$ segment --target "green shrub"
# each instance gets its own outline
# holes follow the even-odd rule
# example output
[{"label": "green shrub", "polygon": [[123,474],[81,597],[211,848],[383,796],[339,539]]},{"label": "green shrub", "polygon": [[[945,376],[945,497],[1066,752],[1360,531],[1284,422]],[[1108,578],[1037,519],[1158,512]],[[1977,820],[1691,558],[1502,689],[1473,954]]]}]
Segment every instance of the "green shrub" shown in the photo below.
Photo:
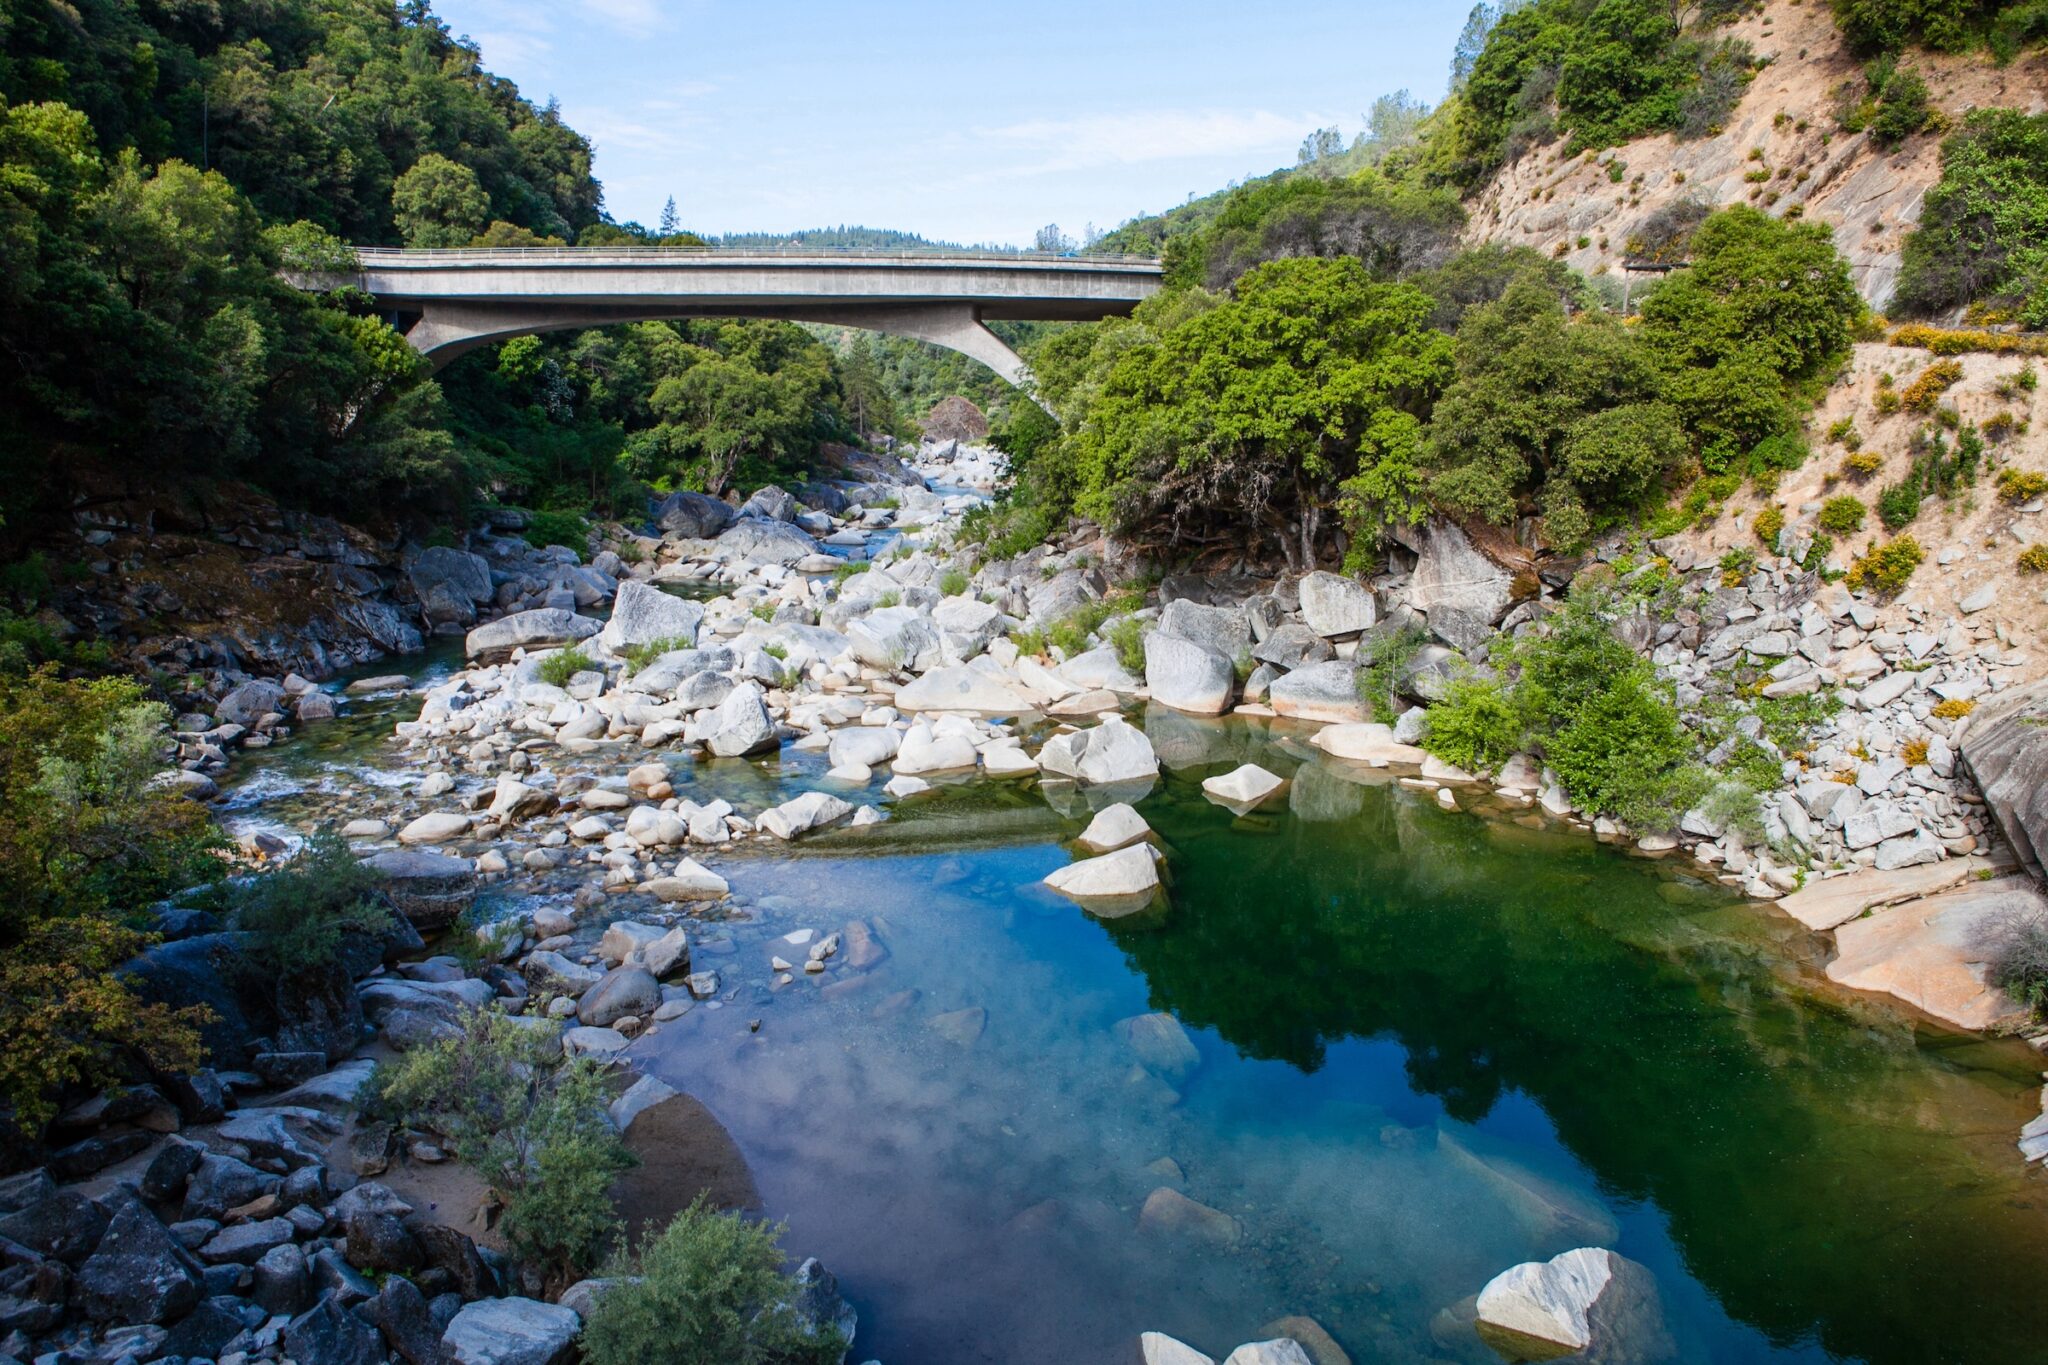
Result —
[{"label": "green shrub", "polygon": [[1879,494],[1877,505],[1880,520],[1888,530],[1897,531],[1909,524],[1917,517],[1923,495],[1919,478],[1910,474],[1907,479],[1887,487]]},{"label": "green shrub", "polygon": [[324,971],[336,962],[346,936],[383,934],[391,925],[391,915],[377,893],[379,877],[357,859],[344,840],[329,830],[313,835],[297,857],[274,871],[261,874],[233,893],[232,927],[249,936],[242,952],[248,968],[266,979],[290,979]]},{"label": "green shrub", "polygon": [[1496,680],[1472,678],[1451,681],[1444,698],[1430,706],[1424,748],[1446,761],[1475,774],[1493,771],[1517,750],[1522,734],[1521,718],[1508,691]]},{"label": "green shrub", "polygon": [[1845,494],[1828,499],[1823,505],[1818,517],[1818,524],[1823,530],[1839,535],[1853,534],[1861,530],[1866,517],[1867,508],[1861,500],[1853,495]]},{"label": "green shrub", "polygon": [[844,562],[834,568],[831,577],[835,585],[842,585],[854,576],[868,571],[872,566],[868,560]]},{"label": "green shrub", "polygon": [[1952,360],[1937,360],[1931,364],[1901,392],[1901,403],[1908,410],[1919,412],[1929,411],[1934,408],[1941,394],[1961,380],[1963,373],[1960,362]]},{"label": "green shrub", "polygon": [[2027,548],[2017,557],[2016,566],[2022,573],[2048,573],[2048,544],[2037,544]]},{"label": "green shrub", "polygon": [[537,668],[537,675],[542,682],[558,687],[565,687],[574,676],[581,672],[595,670],[597,666],[593,660],[579,649],[570,648],[553,651],[540,661]]},{"label": "green shrub", "polygon": [[945,571],[939,582],[939,590],[942,596],[954,597],[966,594],[970,587],[970,580],[967,574],[957,569]]},{"label": "green shrub", "polygon": [[1678,769],[1692,753],[1692,744],[1666,691],[1642,662],[1633,660],[1629,669],[1613,677],[1543,744],[1545,756],[1576,805],[1587,811],[1614,815],[1634,827],[1652,828],[1668,826],[1678,812]]},{"label": "green shrub", "polygon": [[52,1115],[63,1087],[105,1081],[140,1061],[160,1071],[189,1070],[200,1062],[200,1009],[175,1010],[141,1002],[114,970],[153,941],[137,929],[141,908],[173,892],[223,876],[222,838],[201,805],[150,784],[164,763],[166,708],[144,700],[140,686],[126,678],[62,679],[47,667],[23,674],[0,674],[0,1140],[12,1124],[31,1131]]},{"label": "green shrub", "polygon": [[1867,478],[1883,468],[1884,458],[1880,452],[1873,450],[1862,450],[1846,455],[1842,466],[1851,476],[1859,480]]},{"label": "green shrub", "polygon": [[1754,518],[1753,529],[1755,535],[1766,547],[1774,549],[1785,524],[1785,516],[1782,508],[1774,504],[1760,509]]},{"label": "green shrub", "polygon": [[1134,677],[1143,677],[1145,661],[1144,639],[1145,631],[1144,624],[1135,616],[1127,615],[1114,620],[1107,632],[1107,642],[1114,651],[1120,666]]},{"label": "green shrub", "polygon": [[765,622],[772,622],[775,616],[777,608],[774,603],[764,602],[758,604],[751,609],[750,613],[755,619]]},{"label": "green shrub", "polygon": [[[623,661],[626,675],[632,676],[655,662],[664,654],[694,648],[693,642],[679,637],[664,637],[643,643],[622,646],[616,651]],[[573,671],[567,676],[573,676]]]},{"label": "green shrub", "polygon": [[516,1256],[541,1268],[551,1288],[564,1287],[597,1263],[620,1229],[608,1192],[615,1177],[635,1162],[604,1113],[611,1094],[602,1066],[586,1058],[571,1058],[562,1053],[557,1026],[545,1021],[516,1020],[488,1009],[466,1014],[461,1035],[409,1051],[384,1076],[378,1101],[446,1140],[451,1151],[482,1178],[505,1207],[498,1227]]},{"label": "green shrub", "polygon": [[1914,571],[1924,559],[1924,552],[1915,538],[1908,535],[1872,548],[1852,564],[1844,581],[1852,589],[1870,588],[1884,596],[1894,596],[1902,590]]},{"label": "green shrub", "polygon": [[883,592],[875,600],[875,606],[879,609],[886,609],[900,605],[901,593],[892,589]]},{"label": "green shrub", "polygon": [[1401,630],[1367,636],[1358,656],[1361,666],[1356,676],[1356,687],[1361,699],[1372,706],[1375,720],[1389,725],[1396,719],[1394,689],[1405,666],[1429,640],[1428,632],[1417,626],[1408,626]]},{"label": "green shrub", "polygon": [[[1976,301],[2016,309],[2026,326],[2048,326],[2048,113],[2028,113],[2016,108],[1982,108],[1970,111],[1960,129],[1942,142],[1942,177],[1926,194],[1918,225],[1904,242],[1897,300],[1902,309],[1923,315],[1934,314]],[[2031,339],[2008,334],[1977,333],[2024,346]]]},{"label": "green shrub", "polygon": [[553,545],[562,545],[575,550],[580,555],[588,551],[589,523],[585,516],[578,512],[558,510],[541,510],[528,513],[528,524],[521,534],[522,538],[537,549]]},{"label": "green shrub", "polygon": [[785,661],[789,658],[787,646],[779,642],[772,642],[762,646],[762,652],[770,657],[780,661]]},{"label": "green shrub", "polygon": [[1996,484],[2000,498],[2008,503],[2021,504],[2048,493],[2048,475],[2007,467],[1998,472]]},{"label": "green shrub", "polygon": [[1827,431],[1826,438],[1830,443],[1844,446],[1847,450],[1854,451],[1860,446],[1861,440],[1852,418],[1842,417],[1831,424]]},{"label": "green shrub", "polygon": [[847,1346],[832,1325],[820,1324],[815,1332],[795,1311],[796,1289],[782,1271],[781,1225],[765,1226],[711,1209],[701,1195],[634,1259],[618,1261],[608,1272],[617,1281],[595,1301],[580,1340],[586,1365],[829,1365],[840,1360]]}]

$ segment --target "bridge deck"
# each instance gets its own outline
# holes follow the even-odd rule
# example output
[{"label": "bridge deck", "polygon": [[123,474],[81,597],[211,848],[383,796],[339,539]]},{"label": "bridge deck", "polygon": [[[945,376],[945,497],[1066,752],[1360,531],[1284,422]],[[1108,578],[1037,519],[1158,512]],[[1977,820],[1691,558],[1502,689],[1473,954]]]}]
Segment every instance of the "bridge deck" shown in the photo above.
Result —
[{"label": "bridge deck", "polygon": [[360,286],[394,307],[438,301],[606,306],[658,300],[754,310],[818,304],[831,306],[970,303],[982,318],[1096,318],[1126,310],[1159,289],[1161,263],[1144,257],[1017,255],[989,252],[724,251],[683,248],[511,248],[424,251],[359,250]]},{"label": "bridge deck", "polygon": [[729,316],[778,318],[872,328],[951,347],[988,364],[1011,382],[1023,382],[1024,368],[1017,356],[981,325],[990,320],[1092,320],[1127,313],[1162,286],[1162,263],[1145,257],[953,251],[821,251],[813,249],[571,248],[548,247],[426,250],[360,249],[352,283],[376,297],[406,331],[409,341],[438,365],[472,348],[511,336],[645,319]]}]

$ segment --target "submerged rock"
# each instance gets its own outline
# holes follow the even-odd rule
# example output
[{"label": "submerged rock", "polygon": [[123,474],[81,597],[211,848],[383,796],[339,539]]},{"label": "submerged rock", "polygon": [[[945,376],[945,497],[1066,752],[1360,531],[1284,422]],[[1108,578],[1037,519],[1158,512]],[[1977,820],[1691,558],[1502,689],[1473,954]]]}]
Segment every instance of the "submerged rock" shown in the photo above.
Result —
[{"label": "submerged rock", "polygon": [[1044,879],[1044,885],[1077,900],[1106,899],[1149,895],[1160,886],[1155,851],[1148,845],[1140,844],[1097,857],[1086,859],[1055,871]]},{"label": "submerged rock", "polygon": [[1578,1248],[1544,1262],[1525,1262],[1500,1273],[1481,1290],[1477,1302],[1479,1336],[1512,1360],[1548,1360],[1567,1355],[1592,1365],[1646,1365],[1671,1358],[1674,1347],[1665,1329],[1654,1279],[1646,1268],[1603,1248]]},{"label": "submerged rock", "polygon": [[1100,810],[1076,841],[1079,846],[1093,853],[1106,854],[1147,839],[1153,834],[1150,827],[1129,803],[1119,802]]}]

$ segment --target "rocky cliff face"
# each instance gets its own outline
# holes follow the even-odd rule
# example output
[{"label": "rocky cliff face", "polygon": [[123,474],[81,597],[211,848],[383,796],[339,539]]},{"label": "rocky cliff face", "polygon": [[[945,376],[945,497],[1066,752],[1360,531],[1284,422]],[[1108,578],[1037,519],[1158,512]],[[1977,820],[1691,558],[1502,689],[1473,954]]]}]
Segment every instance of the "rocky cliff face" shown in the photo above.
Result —
[{"label": "rocky cliff face", "polygon": [[298,672],[316,678],[384,654],[418,650],[422,639],[415,614],[390,597],[398,578],[398,544],[329,518],[286,511],[250,489],[207,500],[148,492],[110,496],[81,495],[71,514],[76,543],[49,556],[70,569],[56,606],[69,632],[105,642],[118,659],[132,667],[181,673],[212,668],[258,673]]},{"label": "rocky cliff face", "polygon": [[1991,702],[1979,714],[1961,751],[1964,765],[1984,795],[1992,813],[2021,863],[2038,878],[2043,877],[2044,857],[2048,857],[2048,682],[2042,682]]},{"label": "rocky cliff face", "polygon": [[[1861,94],[1861,64],[1844,47],[1828,6],[1773,0],[1727,29],[1770,63],[1757,73],[1719,134],[1688,142],[1664,134],[1598,153],[1566,158],[1561,143],[1538,149],[1506,168],[1469,205],[1468,239],[1532,246],[1590,275],[1618,272],[1631,240],[1652,217],[1690,198],[1712,209],[1746,202],[1779,214],[1794,212],[1829,225],[1867,302],[1882,310],[1897,287],[1902,242],[1919,220],[1924,195],[1940,176],[1940,137],[1921,133],[1891,151],[1875,145],[1867,133],[1843,133],[1835,115],[1845,85]],[[1933,104],[1954,119],[1973,107],[2048,108],[2048,54],[2035,52],[2001,68],[1982,57],[1915,53],[1905,63],[1926,78]]]}]

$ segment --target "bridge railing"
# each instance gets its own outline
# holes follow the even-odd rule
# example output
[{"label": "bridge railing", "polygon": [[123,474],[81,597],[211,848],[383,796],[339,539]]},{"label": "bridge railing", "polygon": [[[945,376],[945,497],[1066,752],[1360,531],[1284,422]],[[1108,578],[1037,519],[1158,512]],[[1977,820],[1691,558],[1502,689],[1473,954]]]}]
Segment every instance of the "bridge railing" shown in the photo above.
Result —
[{"label": "bridge railing", "polygon": [[672,246],[577,246],[417,248],[355,247],[358,260],[367,263],[453,263],[479,260],[536,261],[589,261],[594,259],[761,258],[803,259],[842,258],[867,261],[970,262],[1033,264],[1063,264],[1159,267],[1159,257],[1110,253],[1062,253],[941,248],[843,248],[789,245],[765,247]]}]

